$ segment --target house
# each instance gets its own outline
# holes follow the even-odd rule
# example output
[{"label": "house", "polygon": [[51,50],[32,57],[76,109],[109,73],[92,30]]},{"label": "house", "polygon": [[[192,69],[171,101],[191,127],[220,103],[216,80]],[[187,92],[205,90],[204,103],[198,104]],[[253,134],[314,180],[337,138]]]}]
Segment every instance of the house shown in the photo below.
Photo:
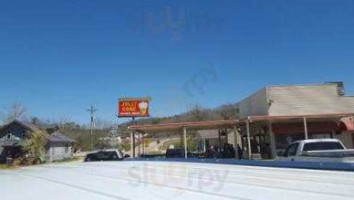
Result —
[{"label": "house", "polygon": [[[354,111],[354,96],[346,96],[343,82],[328,82],[328,83],[308,85],[272,86],[266,86],[243,100],[237,103],[237,108],[240,118],[248,123],[252,142],[258,145],[258,151],[255,147],[257,153],[262,154],[262,150],[266,146],[271,146],[273,157],[277,150],[283,149],[291,142],[295,140],[317,138],[336,138],[341,140],[347,148],[353,148],[354,139],[353,135],[354,131],[353,119]],[[246,149],[251,146],[247,138],[246,128],[243,128],[241,135],[242,146]]]},{"label": "house", "polygon": [[49,136],[48,141],[48,143],[46,148],[47,150],[47,159],[49,162],[67,159],[72,158],[73,154],[73,145],[76,141],[58,132],[54,132]]},{"label": "house", "polygon": [[25,140],[26,139],[30,138],[31,134],[36,131],[41,130],[45,132],[47,139],[47,145],[45,146],[46,152],[46,160],[50,162],[60,160],[71,158],[73,154],[73,145],[75,141],[60,133],[53,128],[42,129],[37,125],[33,123],[19,121],[16,120],[0,128],[0,162],[6,162],[6,156],[14,157],[22,154],[23,152],[22,148]]}]

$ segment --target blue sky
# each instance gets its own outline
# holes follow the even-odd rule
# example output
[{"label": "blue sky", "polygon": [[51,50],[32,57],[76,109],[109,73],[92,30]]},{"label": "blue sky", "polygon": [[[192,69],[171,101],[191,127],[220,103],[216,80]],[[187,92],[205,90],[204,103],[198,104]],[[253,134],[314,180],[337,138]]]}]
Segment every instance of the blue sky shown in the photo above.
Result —
[{"label": "blue sky", "polygon": [[75,0],[46,1],[41,0],[2,0],[0,4],[0,64],[1,68],[0,89],[0,104],[4,106],[14,101],[23,103],[30,114],[45,119],[55,119],[66,118],[85,124],[90,120],[86,110],[92,103],[99,109],[97,116],[102,119],[115,121],[117,99],[121,97],[151,96],[151,116],[165,116],[186,111],[194,104],[212,108],[225,103],[236,102],[258,89],[269,84],[287,84],[318,83],[341,80],[345,82],[348,95],[354,95],[354,2],[349,0],[304,0],[292,1],[284,0],[192,1],[129,1],[107,0],[103,1]]}]

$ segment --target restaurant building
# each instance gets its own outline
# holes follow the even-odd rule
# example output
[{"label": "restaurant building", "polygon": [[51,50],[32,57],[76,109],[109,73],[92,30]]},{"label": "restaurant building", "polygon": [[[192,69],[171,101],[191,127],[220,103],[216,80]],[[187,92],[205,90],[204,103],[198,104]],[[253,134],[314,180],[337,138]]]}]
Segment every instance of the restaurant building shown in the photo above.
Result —
[{"label": "restaurant building", "polygon": [[[131,132],[131,143],[133,151],[132,155],[135,156],[135,140],[133,135],[138,134],[163,132],[167,134],[170,132],[180,132],[185,154],[185,158],[187,158],[187,134],[191,131],[199,131],[201,138],[207,146],[214,145],[220,148],[226,143],[241,147],[243,151],[243,158],[258,159],[270,159],[275,157],[278,151],[284,150],[292,141],[305,139],[328,138],[338,138],[348,148],[353,148],[354,140],[354,96],[349,96],[345,94],[344,86],[343,82],[328,82],[322,84],[278,86],[267,86],[263,88],[236,104],[236,108],[239,119],[227,120],[168,123],[141,125],[133,125],[128,127]],[[205,138],[206,132],[214,134],[213,138]]]},{"label": "restaurant building", "polygon": [[354,124],[353,120],[354,112],[354,96],[346,96],[343,82],[328,82],[328,83],[308,85],[272,86],[267,86],[259,90],[245,99],[237,103],[237,110],[240,117],[240,144],[250,157],[257,156],[257,154],[263,158],[275,156],[277,151],[285,149],[288,144],[296,140],[318,138],[336,138],[341,140],[347,148],[353,148],[354,138]]}]

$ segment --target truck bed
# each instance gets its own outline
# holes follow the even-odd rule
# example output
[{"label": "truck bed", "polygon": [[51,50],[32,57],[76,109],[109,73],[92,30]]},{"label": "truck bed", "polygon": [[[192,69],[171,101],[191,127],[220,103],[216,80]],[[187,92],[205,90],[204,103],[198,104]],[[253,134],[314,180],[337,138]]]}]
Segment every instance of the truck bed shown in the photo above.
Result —
[{"label": "truck bed", "polygon": [[303,152],[305,153],[301,155],[303,156],[320,157],[337,158],[344,158],[353,157],[354,160],[354,150],[350,149],[351,150],[330,150],[312,151]]}]

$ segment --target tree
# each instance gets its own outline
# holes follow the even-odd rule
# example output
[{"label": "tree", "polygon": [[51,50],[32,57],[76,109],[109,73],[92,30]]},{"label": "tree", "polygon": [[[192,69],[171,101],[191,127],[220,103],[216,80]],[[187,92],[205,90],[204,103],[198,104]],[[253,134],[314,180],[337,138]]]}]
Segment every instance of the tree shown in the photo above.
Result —
[{"label": "tree", "polygon": [[144,144],[143,144],[145,148],[148,148],[151,142],[151,139],[149,138],[144,138]]},{"label": "tree", "polygon": [[122,143],[117,145],[117,147],[119,150],[126,151],[124,152],[130,151],[131,147],[130,143],[126,143],[124,142]]},{"label": "tree", "polygon": [[196,105],[186,114],[188,115],[187,120],[194,121],[201,121],[209,119],[207,118],[209,117],[206,109],[204,109],[198,105]]},{"label": "tree", "polygon": [[95,123],[95,128],[98,129],[111,129],[114,125],[113,123],[107,120],[102,119],[100,118],[96,118]]},{"label": "tree", "polygon": [[47,143],[47,136],[45,132],[39,130],[31,133],[31,136],[27,139],[25,140],[24,145],[24,149],[28,154],[29,152],[30,156],[37,160],[45,154],[45,146]]},{"label": "tree", "polygon": [[222,105],[219,109],[218,107],[217,112],[219,114],[221,118],[226,120],[231,119],[237,119],[238,117],[238,110],[236,105],[232,104],[226,104]]},{"label": "tree", "polygon": [[26,113],[26,109],[22,106],[22,104],[18,102],[15,102],[6,107],[4,113],[2,115],[2,122],[6,124],[11,122],[17,119],[20,119],[24,117]]}]

